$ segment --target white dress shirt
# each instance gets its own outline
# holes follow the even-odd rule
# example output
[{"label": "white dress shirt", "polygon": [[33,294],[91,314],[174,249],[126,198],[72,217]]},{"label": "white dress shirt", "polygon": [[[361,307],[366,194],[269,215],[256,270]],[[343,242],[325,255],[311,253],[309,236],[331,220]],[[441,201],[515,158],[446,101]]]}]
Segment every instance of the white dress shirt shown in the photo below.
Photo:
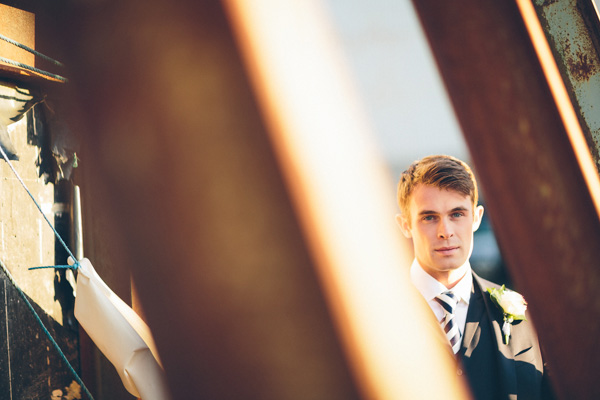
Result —
[{"label": "white dress shirt", "polygon": [[[428,303],[439,322],[444,318],[444,311],[441,305],[435,299],[436,296],[448,290],[444,285],[439,282],[425,271],[416,259],[412,263],[410,270],[410,278],[412,283]],[[466,322],[467,312],[473,283],[472,272],[468,259],[459,269],[465,269],[464,275],[461,279],[451,290],[458,298],[458,303],[455,312],[455,319],[462,337]]]}]

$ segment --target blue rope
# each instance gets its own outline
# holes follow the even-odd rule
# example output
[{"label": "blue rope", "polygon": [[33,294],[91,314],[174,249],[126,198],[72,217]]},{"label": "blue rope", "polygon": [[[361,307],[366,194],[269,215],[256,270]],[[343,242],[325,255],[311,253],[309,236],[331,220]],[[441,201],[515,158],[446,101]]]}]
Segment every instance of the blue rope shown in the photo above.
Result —
[{"label": "blue rope", "polygon": [[71,269],[75,270],[78,268],[79,264],[79,262],[77,262],[73,265],[60,265],[48,266],[44,266],[32,267],[28,268],[28,270],[47,269]]},{"label": "blue rope", "polygon": [[5,41],[18,47],[29,52],[46,60],[56,65],[63,67],[64,65],[60,62],[49,57],[29,47],[20,43],[1,34],[0,35],[0,39]]},{"label": "blue rope", "polygon": [[[90,400],[94,399],[83,382],[77,373],[73,368],[60,348],[50,333],[46,328],[35,310],[10,273],[1,260],[0,261],[0,265],[13,285],[17,290],[23,299],[50,341],[68,367],[71,372]],[[32,200],[48,224],[52,229],[57,238],[63,246],[70,257],[74,260],[77,260],[68,247],[49,220],[43,212],[41,208],[9,160],[2,146],[0,146],[0,152],[4,159]],[[76,261],[73,266],[56,266],[53,268],[62,268],[67,267],[73,269],[77,269],[79,263]],[[34,267],[34,269],[43,268],[48,268],[46,267]]]},{"label": "blue rope", "polygon": [[4,272],[23,300],[43,330],[43,331],[56,350],[63,361],[75,378],[77,382],[82,388],[88,398],[93,400],[92,396],[85,385],[64,354],[59,346],[45,326],[25,294],[17,284],[2,260],[0,260],[0,265]]},{"label": "blue rope", "polygon": [[[45,220],[53,231],[56,237],[62,245],[68,254],[73,260],[77,260],[66,244],[42,210],[40,206],[37,202],[34,197],[25,184],[9,160],[2,146],[0,146],[0,152],[8,165],[15,175],[18,180],[31,198]],[[78,263],[75,263],[72,269],[77,269]]]}]

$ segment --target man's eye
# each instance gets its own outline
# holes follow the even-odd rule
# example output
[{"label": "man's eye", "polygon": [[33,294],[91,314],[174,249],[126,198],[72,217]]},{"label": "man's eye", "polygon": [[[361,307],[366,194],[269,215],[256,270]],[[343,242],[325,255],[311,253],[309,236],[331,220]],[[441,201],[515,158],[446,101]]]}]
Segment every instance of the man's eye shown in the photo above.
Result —
[{"label": "man's eye", "polygon": [[429,216],[425,216],[423,217],[423,221],[433,221],[435,218],[435,216],[427,215]]},{"label": "man's eye", "polygon": [[456,212],[452,214],[452,217],[457,218],[464,216],[464,213],[460,212]]}]

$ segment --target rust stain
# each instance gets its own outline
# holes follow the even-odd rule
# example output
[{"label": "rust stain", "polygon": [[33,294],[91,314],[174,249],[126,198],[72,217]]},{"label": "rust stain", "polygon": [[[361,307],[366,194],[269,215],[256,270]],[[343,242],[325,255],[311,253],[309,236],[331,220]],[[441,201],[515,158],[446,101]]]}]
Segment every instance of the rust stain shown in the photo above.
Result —
[{"label": "rust stain", "polygon": [[64,388],[66,391],[66,395],[61,389],[57,389],[52,391],[50,400],[78,400],[82,399],[81,387],[76,381],[72,381],[70,385]]},{"label": "rust stain", "polygon": [[567,57],[566,62],[570,72],[573,77],[578,81],[586,81],[599,70],[598,66],[591,57],[581,51],[577,51],[573,57]]},{"label": "rust stain", "polygon": [[571,44],[570,39],[567,34],[567,37],[564,38],[563,45],[563,51],[565,54],[569,54],[571,51]]}]

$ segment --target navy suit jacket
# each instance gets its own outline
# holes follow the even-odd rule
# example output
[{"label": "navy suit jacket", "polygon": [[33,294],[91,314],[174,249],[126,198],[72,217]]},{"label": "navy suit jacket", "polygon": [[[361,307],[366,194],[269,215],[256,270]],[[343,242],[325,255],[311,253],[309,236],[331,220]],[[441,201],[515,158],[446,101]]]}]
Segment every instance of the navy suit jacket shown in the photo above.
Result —
[{"label": "navy suit jacket", "polygon": [[492,301],[486,289],[500,286],[483,279],[473,273],[473,284],[461,348],[458,354],[458,360],[470,386],[473,396],[477,400],[544,400],[553,398],[536,333],[528,315],[526,321],[516,321],[512,326],[509,344],[504,344],[502,335],[503,313]]}]

